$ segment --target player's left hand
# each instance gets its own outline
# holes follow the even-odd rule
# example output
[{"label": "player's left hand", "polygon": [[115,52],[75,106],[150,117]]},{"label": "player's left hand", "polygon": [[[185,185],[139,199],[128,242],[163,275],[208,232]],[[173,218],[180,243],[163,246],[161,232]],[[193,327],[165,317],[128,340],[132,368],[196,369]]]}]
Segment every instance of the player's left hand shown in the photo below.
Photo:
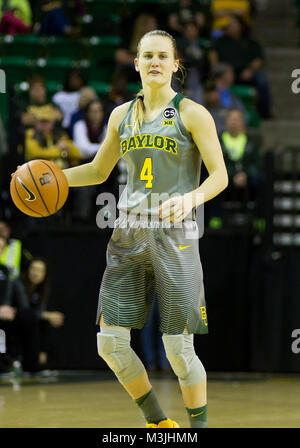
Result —
[{"label": "player's left hand", "polygon": [[190,193],[186,193],[186,194],[174,197],[170,199],[165,201],[160,205],[158,209],[161,220],[162,218],[166,222],[172,222],[177,223],[183,221],[184,218],[189,215],[189,214],[193,208],[192,196]]}]

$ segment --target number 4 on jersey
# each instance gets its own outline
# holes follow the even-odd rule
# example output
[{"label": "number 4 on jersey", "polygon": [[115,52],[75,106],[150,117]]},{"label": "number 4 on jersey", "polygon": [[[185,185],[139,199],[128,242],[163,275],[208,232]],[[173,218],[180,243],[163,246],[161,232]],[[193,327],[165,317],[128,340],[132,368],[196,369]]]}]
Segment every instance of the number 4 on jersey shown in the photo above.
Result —
[{"label": "number 4 on jersey", "polygon": [[144,186],[147,188],[152,188],[152,182],[153,178],[152,171],[152,161],[151,157],[147,157],[144,162],[143,168],[142,168],[140,176],[140,180],[147,181],[146,185]]}]

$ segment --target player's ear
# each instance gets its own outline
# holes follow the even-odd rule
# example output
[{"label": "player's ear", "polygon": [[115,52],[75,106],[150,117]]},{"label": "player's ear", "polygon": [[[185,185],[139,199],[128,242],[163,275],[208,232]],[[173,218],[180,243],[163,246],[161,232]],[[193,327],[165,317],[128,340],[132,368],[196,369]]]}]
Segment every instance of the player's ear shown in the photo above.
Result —
[{"label": "player's ear", "polygon": [[138,59],[139,58],[135,58],[134,61],[135,69],[138,73],[139,72]]},{"label": "player's ear", "polygon": [[173,72],[176,73],[178,71],[180,63],[179,59],[175,59],[174,64]]}]

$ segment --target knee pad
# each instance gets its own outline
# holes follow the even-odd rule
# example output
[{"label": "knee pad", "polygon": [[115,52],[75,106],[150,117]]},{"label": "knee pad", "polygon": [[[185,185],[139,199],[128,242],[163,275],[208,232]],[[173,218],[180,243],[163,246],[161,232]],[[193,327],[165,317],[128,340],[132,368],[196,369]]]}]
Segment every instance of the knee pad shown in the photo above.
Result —
[{"label": "knee pad", "polygon": [[97,333],[97,347],[99,356],[103,358],[122,384],[126,384],[136,379],[142,375],[145,370],[142,363],[130,346],[130,331],[124,328],[116,327],[109,327],[103,326],[100,333]]},{"label": "knee pad", "polygon": [[194,350],[193,341],[193,334],[184,333],[179,335],[173,335],[163,334],[163,341],[167,357],[174,372],[178,377],[180,384],[184,386],[194,386],[206,379],[206,373],[204,367]]}]

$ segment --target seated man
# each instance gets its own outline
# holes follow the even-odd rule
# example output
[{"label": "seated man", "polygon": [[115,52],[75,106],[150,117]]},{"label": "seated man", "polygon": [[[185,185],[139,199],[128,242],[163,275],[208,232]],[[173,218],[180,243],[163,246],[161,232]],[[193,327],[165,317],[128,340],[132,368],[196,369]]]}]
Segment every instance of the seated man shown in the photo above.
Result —
[{"label": "seated man", "polygon": [[220,133],[219,137],[229,178],[229,186],[222,194],[212,200],[208,208],[210,217],[223,218],[222,206],[225,202],[235,204],[234,209],[238,212],[245,213],[250,200],[257,204],[258,198],[258,190],[262,176],[261,170],[262,162],[262,158],[257,140],[249,136],[247,133],[245,122],[241,111],[237,110],[231,110],[228,115],[226,122],[226,127],[224,131]]},{"label": "seated man", "polygon": [[261,157],[256,141],[252,138],[248,136],[243,115],[240,110],[233,110],[229,112],[226,124],[226,128],[220,136],[220,140],[229,177],[231,186],[236,190],[241,190],[246,188],[255,189],[258,183],[260,177]]}]

